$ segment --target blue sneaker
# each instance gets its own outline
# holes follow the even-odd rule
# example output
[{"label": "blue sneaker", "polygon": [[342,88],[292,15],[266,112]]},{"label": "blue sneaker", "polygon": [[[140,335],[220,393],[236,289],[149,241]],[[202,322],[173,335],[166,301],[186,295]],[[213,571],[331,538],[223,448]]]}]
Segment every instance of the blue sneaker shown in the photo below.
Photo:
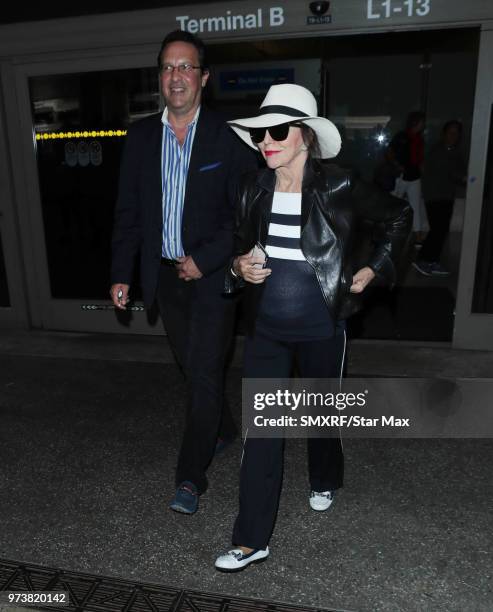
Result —
[{"label": "blue sneaker", "polygon": [[422,260],[417,260],[414,262],[412,262],[412,266],[421,274],[427,276],[432,276],[432,266],[431,262],[429,262]]},{"label": "blue sneaker", "polygon": [[198,503],[199,497],[196,486],[192,483],[188,481],[183,481],[178,487],[174,497],[169,506],[174,511],[186,514],[192,514],[196,512],[198,508]]}]

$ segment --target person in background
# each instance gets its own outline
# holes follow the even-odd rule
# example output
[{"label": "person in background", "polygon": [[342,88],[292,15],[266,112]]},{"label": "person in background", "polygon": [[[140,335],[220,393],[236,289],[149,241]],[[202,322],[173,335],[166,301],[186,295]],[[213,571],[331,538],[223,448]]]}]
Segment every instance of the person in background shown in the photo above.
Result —
[{"label": "person in background", "polygon": [[[226,291],[233,291],[238,286],[244,286],[243,301],[247,331],[245,341],[243,377],[248,378],[289,378],[296,360],[300,376],[306,378],[339,378],[342,374],[346,343],[344,320],[359,308],[357,297],[376,276],[392,284],[395,279],[395,261],[407,239],[412,223],[412,211],[407,203],[357,179],[335,165],[324,165],[319,160],[336,157],[342,140],[332,121],[318,116],[316,100],[309,90],[295,84],[280,84],[270,88],[256,116],[229,122],[239,137],[251,147],[261,152],[268,167],[242,177],[238,192],[235,255],[230,273],[226,277]],[[283,438],[246,438],[240,476],[240,506],[232,537],[235,548],[217,558],[215,568],[227,572],[238,571],[269,556],[268,544],[274,527],[280,494],[283,468]],[[314,511],[325,511],[331,506],[336,490],[342,487],[344,463],[341,441],[339,436],[308,439],[308,457],[310,486],[309,505]],[[360,269],[353,270],[351,249],[357,217],[382,224],[382,231],[369,258]],[[261,253],[254,254],[255,245]],[[266,250],[267,260],[261,254]]]},{"label": "person in background", "polygon": [[444,244],[448,235],[458,186],[465,183],[466,165],[460,145],[462,130],[462,124],[456,120],[451,120],[444,125],[440,140],[434,145],[425,159],[422,183],[423,192],[430,229],[419,255],[413,265],[417,271],[426,276],[445,276],[449,274],[440,262]]},{"label": "person in background", "polygon": [[373,176],[373,182],[386,192],[393,193],[396,187],[396,182],[401,174],[401,167],[396,163],[394,153],[390,147],[386,147],[381,156],[381,158],[376,165]]},{"label": "person in background", "polygon": [[116,308],[126,309],[136,256],[140,251],[140,268],[144,302],[148,308],[157,301],[170,344],[186,379],[188,396],[185,428],[175,474],[176,491],[169,508],[178,512],[192,514],[197,510],[199,497],[207,488],[206,470],[217,448],[217,438],[233,439],[236,429],[223,394],[225,358],[232,334],[234,318],[234,303],[222,296],[224,272],[232,254],[234,222],[234,189],[241,173],[257,165],[255,158],[247,148],[236,140],[222,117],[202,105],[202,92],[209,78],[205,47],[201,40],[190,33],[178,30],[166,35],[158,55],[160,85],[166,106],[163,113],[153,115],[130,126],[122,159],[112,244],[111,297]]},{"label": "person in background", "polygon": [[423,134],[425,126],[425,115],[421,110],[409,113],[404,130],[396,134],[389,145],[389,156],[394,160],[400,171],[400,175],[396,180],[393,194],[397,197],[407,199],[414,212],[413,227],[415,242],[420,247],[425,234],[426,221],[422,204],[421,178],[424,159],[424,143]]}]

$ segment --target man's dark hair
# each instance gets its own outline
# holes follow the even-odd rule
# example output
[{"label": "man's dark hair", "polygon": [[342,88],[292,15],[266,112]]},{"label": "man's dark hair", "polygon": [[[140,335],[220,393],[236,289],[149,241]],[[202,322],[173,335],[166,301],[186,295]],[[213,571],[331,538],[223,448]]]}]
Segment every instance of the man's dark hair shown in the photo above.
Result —
[{"label": "man's dark hair", "polygon": [[406,129],[411,129],[418,125],[421,121],[425,122],[425,113],[422,111],[412,111],[414,112],[410,112],[407,118],[406,125]]},{"label": "man's dark hair", "polygon": [[175,42],[184,42],[193,45],[196,49],[198,53],[199,62],[202,72],[208,71],[208,64],[205,44],[203,42],[200,38],[186,31],[180,30],[176,30],[167,34],[163,41],[157,58],[158,68],[161,69],[161,60],[162,54],[166,46]]},{"label": "man's dark hair", "polygon": [[453,119],[455,120],[450,120],[445,123],[442,129],[442,133],[445,134],[449,129],[453,127],[457,129],[460,135],[462,132],[463,127],[461,121],[457,120]]},{"label": "man's dark hair", "polygon": [[310,158],[321,158],[321,153],[319,141],[317,135],[313,129],[309,126],[302,122],[300,124],[301,129],[303,141],[306,146],[308,150],[308,154]]}]

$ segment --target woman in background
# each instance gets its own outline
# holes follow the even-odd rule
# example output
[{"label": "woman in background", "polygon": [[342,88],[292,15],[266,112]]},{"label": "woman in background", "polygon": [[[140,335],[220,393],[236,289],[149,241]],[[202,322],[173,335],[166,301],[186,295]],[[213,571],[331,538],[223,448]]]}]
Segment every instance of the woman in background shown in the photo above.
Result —
[{"label": "woman in background", "polygon": [[428,276],[446,276],[450,273],[440,264],[443,247],[448,234],[458,187],[465,182],[466,166],[460,144],[462,132],[462,125],[458,120],[447,121],[443,128],[440,141],[436,143],[425,158],[422,186],[428,220],[430,229],[416,261],[412,265],[422,274]]},{"label": "woman in background", "polygon": [[413,210],[413,224],[414,236],[416,245],[421,246],[425,235],[426,220],[422,204],[422,189],[421,180],[424,157],[424,149],[425,145],[423,135],[425,128],[425,114],[421,111],[413,111],[407,116],[406,128],[395,135],[389,146],[389,153],[399,168],[401,174],[396,179],[393,195],[397,197],[407,199]]}]

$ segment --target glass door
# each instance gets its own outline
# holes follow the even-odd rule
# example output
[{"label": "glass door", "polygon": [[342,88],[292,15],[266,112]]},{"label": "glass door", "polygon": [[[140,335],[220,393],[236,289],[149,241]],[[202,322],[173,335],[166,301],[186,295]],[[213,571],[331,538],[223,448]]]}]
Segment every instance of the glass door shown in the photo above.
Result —
[{"label": "glass door", "polygon": [[[25,102],[25,109],[21,107],[21,133],[31,140],[31,155],[25,161],[29,178],[23,186],[26,207],[30,217],[37,290],[29,298],[39,306],[39,326],[49,329],[160,334],[164,332],[155,313],[144,311],[137,275],[131,288],[132,304],[128,312],[115,312],[109,301],[111,246],[113,213],[117,195],[120,158],[128,127],[133,121],[159,111],[160,99],[156,68],[138,66],[121,68],[108,66],[104,62],[82,61],[73,62],[55,62],[51,65],[27,67],[17,75],[18,96]],[[138,64],[140,58],[133,58],[131,63]]]},{"label": "glass door", "polygon": [[[396,186],[399,172],[393,162],[393,139],[405,133],[407,118],[413,111],[423,111],[425,118],[421,167],[421,198],[412,206],[422,219],[418,235],[414,235],[406,257],[402,259],[396,287],[390,293],[386,287],[370,287],[366,295],[366,309],[350,320],[349,333],[352,338],[450,342],[453,338],[464,208],[464,184],[469,147],[477,65],[479,30],[466,30],[400,33],[378,37],[362,36],[347,44],[342,55],[328,58],[329,110],[344,134],[342,151],[337,161],[343,166],[353,168],[368,181],[374,181],[389,192]],[[451,199],[452,218],[439,252],[434,254],[442,274],[424,274],[420,268],[423,243],[425,256],[437,249],[427,237],[429,232],[428,205],[442,199]],[[445,149],[443,131],[448,122],[456,122],[462,126],[462,137],[455,148],[454,161],[462,174],[451,188],[436,171],[436,160]]]},{"label": "glass door", "polygon": [[[442,138],[444,125],[453,119],[462,123],[462,138],[458,148],[461,158],[468,159],[474,102],[480,28],[462,29],[356,35],[352,36],[268,41],[214,46],[212,51],[214,103],[231,118],[248,116],[256,111],[271,82],[294,82],[308,87],[318,99],[320,111],[336,123],[343,137],[341,154],[333,161],[344,168],[350,168],[369,182],[376,182],[389,191],[383,176],[387,169],[386,158],[392,138],[405,127],[408,113],[422,109],[426,116],[424,139],[424,170]],[[351,338],[451,342],[453,338],[465,197],[464,171],[456,191],[450,230],[441,248],[442,275],[422,275],[415,266],[420,250],[412,246],[402,259],[395,288],[391,293],[387,287],[372,286],[365,293],[366,308],[349,321],[349,334]],[[225,57],[234,58],[239,64],[223,64]],[[425,203],[423,197],[419,203],[425,220]]]}]

